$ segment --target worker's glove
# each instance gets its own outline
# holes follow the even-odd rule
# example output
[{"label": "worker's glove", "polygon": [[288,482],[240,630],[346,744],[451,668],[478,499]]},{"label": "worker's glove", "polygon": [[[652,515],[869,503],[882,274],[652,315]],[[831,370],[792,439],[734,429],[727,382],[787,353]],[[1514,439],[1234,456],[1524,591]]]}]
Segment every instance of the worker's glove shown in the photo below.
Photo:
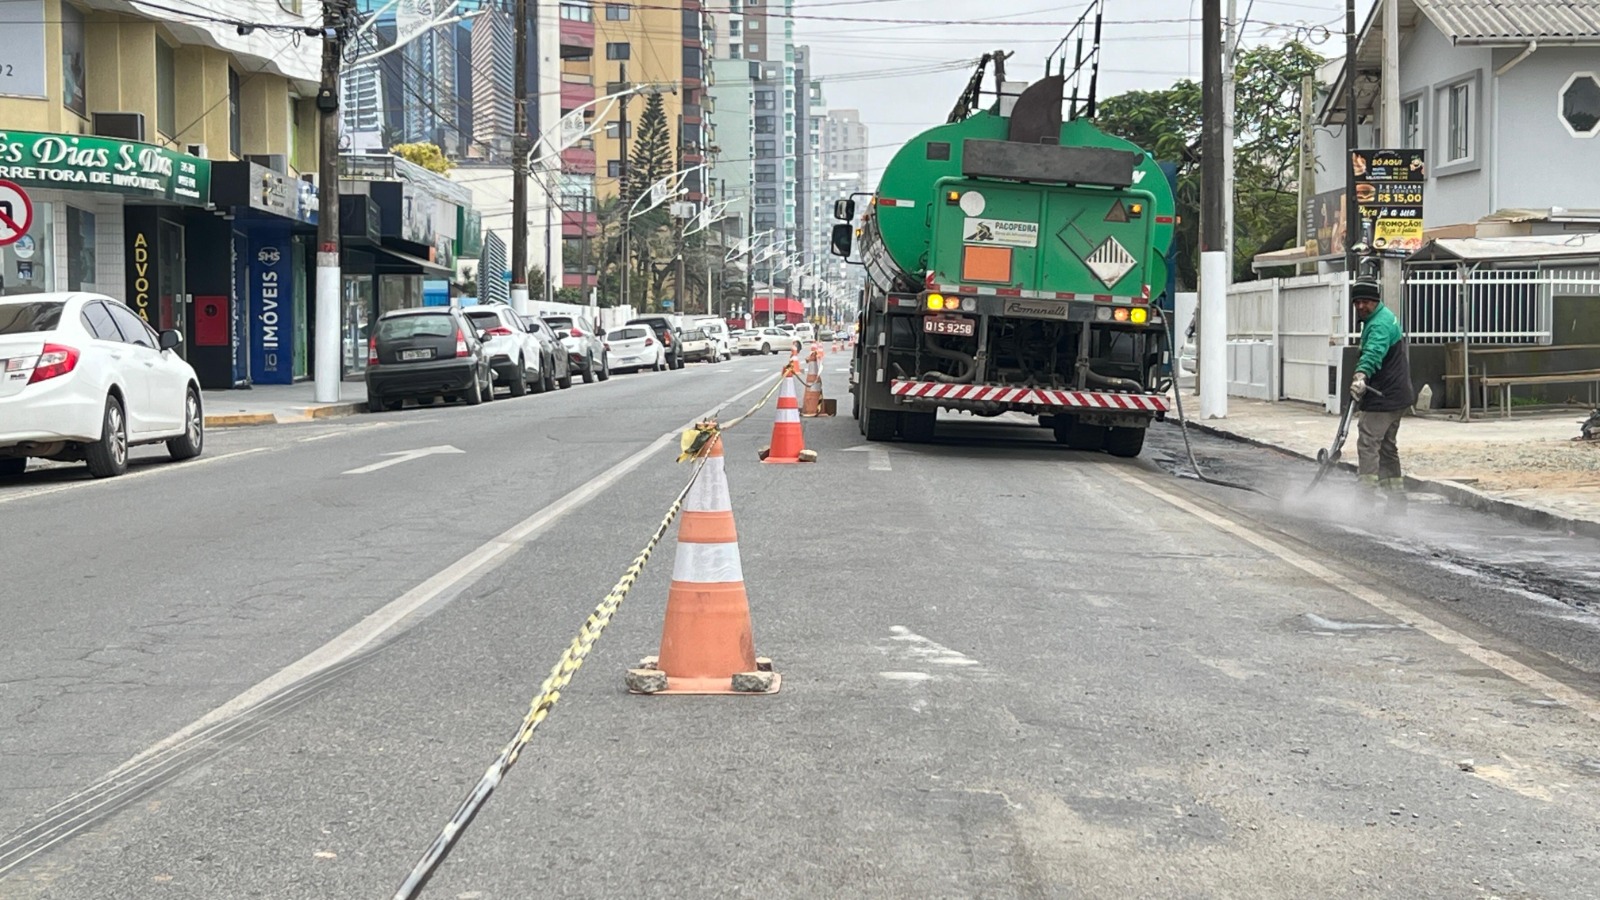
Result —
[{"label": "worker's glove", "polygon": [[1353,378],[1350,389],[1351,395],[1355,400],[1360,400],[1366,392],[1368,387],[1366,374],[1358,372]]}]

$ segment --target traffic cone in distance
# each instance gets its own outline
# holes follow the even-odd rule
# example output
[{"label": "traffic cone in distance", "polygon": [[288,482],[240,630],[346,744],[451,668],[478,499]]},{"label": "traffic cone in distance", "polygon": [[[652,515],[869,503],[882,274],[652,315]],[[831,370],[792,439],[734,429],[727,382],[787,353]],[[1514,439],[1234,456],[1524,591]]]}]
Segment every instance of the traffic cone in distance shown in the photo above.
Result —
[{"label": "traffic cone in distance", "polygon": [[821,414],[821,409],[823,398],[821,382],[820,360],[814,352],[807,363],[805,379],[805,386],[802,399],[802,415],[806,417],[816,417]]},{"label": "traffic cone in distance", "polygon": [[777,401],[777,416],[774,423],[771,444],[761,461],[768,463],[787,464],[800,462],[805,449],[795,385],[796,376],[792,367],[788,376],[784,378]]},{"label": "traffic cone in distance", "polygon": [[628,670],[626,681],[631,692],[658,694],[776,693],[781,681],[769,661],[755,656],[752,627],[720,437],[713,437],[704,451],[707,461],[686,497],[679,525],[678,542],[658,657],[644,659],[639,669]]}]

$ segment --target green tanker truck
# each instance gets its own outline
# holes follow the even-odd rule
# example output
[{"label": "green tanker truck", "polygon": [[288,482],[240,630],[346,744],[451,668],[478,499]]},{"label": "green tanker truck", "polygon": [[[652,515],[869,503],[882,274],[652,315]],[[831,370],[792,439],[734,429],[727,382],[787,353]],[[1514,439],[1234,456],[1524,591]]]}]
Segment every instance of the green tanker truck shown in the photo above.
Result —
[{"label": "green tanker truck", "polygon": [[861,300],[851,386],[855,415],[867,440],[931,441],[939,409],[991,416],[1013,411],[1036,416],[1067,446],[1133,457],[1140,452],[1148,424],[1165,416],[1169,402],[1162,388],[1169,354],[1159,296],[1166,290],[1168,255],[1176,227],[1173,190],[1157,163],[1138,147],[1098,130],[1087,115],[1063,120],[1063,77],[1051,74],[1013,97],[927,130],[897,151],[863,211],[852,199],[836,202],[832,252],[849,257],[854,249],[868,276]]}]

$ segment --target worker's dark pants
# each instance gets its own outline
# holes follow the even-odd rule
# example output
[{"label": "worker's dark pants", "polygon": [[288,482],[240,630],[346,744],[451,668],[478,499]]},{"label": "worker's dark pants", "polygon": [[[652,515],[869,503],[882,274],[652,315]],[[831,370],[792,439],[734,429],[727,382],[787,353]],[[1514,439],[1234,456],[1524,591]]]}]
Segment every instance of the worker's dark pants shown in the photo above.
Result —
[{"label": "worker's dark pants", "polygon": [[1405,410],[1391,411],[1361,411],[1359,421],[1358,447],[1359,459],[1359,475],[1364,478],[1384,480],[1401,478],[1402,474],[1396,436]]}]

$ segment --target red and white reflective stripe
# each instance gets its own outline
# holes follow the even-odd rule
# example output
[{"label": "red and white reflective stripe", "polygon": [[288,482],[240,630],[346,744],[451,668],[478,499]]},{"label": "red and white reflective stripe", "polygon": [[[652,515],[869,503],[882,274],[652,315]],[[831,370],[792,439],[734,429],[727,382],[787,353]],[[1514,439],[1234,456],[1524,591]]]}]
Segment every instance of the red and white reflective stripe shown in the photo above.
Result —
[{"label": "red and white reflective stripe", "polygon": [[879,198],[875,201],[877,206],[887,207],[914,208],[916,205],[916,201],[907,199]]},{"label": "red and white reflective stripe", "polygon": [[991,385],[967,385],[901,380],[891,382],[891,395],[912,398],[942,400],[1118,410],[1164,412],[1170,409],[1165,396],[1155,394],[1134,394],[1012,387]]}]

